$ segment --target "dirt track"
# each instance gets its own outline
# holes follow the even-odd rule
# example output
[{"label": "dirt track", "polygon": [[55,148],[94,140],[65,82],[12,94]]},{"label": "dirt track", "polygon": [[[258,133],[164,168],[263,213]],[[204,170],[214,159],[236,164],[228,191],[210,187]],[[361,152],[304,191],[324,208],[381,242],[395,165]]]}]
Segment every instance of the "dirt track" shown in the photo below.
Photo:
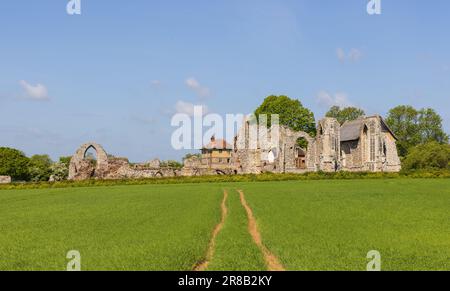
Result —
[{"label": "dirt track", "polygon": [[255,218],[254,217],[252,209],[250,208],[245,199],[245,196],[242,190],[239,190],[240,198],[242,206],[244,207],[247,213],[248,219],[248,230],[254,241],[261,251],[264,257],[267,267],[268,271],[284,271],[285,269],[279,261],[279,260],[262,242],[261,235],[258,230]]},{"label": "dirt track", "polygon": [[228,209],[227,208],[226,203],[228,196],[228,194],[226,190],[224,190],[224,195],[221,206],[221,220],[215,227],[212,233],[211,239],[209,243],[207,252],[205,258],[206,259],[200,262],[199,262],[193,267],[193,271],[202,271],[206,270],[210,262],[214,255],[216,238],[222,229],[226,219],[228,213]]}]

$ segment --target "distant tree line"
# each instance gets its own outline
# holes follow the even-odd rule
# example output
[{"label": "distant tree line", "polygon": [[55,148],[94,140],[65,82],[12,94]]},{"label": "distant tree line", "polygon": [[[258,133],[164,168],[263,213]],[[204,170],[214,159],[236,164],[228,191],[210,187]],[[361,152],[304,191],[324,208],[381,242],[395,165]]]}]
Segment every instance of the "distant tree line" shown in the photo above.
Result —
[{"label": "distant tree line", "polygon": [[67,179],[68,173],[68,169],[71,157],[61,157],[58,162],[53,162],[48,155],[35,155],[28,157],[22,152],[16,149],[0,147],[0,175],[5,175],[10,176],[15,181],[39,182],[44,181],[49,181],[51,177],[55,181],[59,181]]}]

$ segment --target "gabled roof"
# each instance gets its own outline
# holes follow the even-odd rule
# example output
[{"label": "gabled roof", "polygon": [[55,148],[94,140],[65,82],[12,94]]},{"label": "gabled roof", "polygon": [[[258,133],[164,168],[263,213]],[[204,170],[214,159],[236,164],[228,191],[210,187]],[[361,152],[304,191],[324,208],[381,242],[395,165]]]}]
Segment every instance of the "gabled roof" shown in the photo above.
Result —
[{"label": "gabled roof", "polygon": [[227,150],[231,150],[233,147],[223,139],[215,139],[213,140],[205,146],[204,147],[203,149],[212,150],[216,149],[221,150],[225,149]]},{"label": "gabled roof", "polygon": [[380,117],[380,120],[382,124],[392,135],[395,139],[396,140],[398,140],[398,138],[395,134],[390,128],[382,117]]},{"label": "gabled roof", "polygon": [[357,119],[357,120],[345,122],[341,127],[340,132],[340,136],[341,142],[345,141],[349,141],[358,140],[360,137],[361,131],[364,124],[364,119]]},{"label": "gabled roof", "polygon": [[377,117],[384,128],[391,133],[393,137],[397,140],[398,139],[396,136],[381,116],[377,115],[378,116],[374,116],[362,118],[352,121],[348,121],[344,123],[341,127],[340,132],[341,141],[343,142],[346,141],[350,141],[359,140],[361,132],[366,120],[369,118]]}]

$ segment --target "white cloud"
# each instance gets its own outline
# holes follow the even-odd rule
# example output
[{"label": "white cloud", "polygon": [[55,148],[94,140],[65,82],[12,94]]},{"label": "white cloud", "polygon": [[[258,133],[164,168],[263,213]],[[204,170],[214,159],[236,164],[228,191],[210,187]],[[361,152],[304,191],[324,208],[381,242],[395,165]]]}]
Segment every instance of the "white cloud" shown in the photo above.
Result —
[{"label": "white cloud", "polygon": [[182,101],[178,101],[175,105],[175,109],[176,113],[185,114],[190,115],[188,116],[193,116],[198,112],[195,112],[195,107],[197,107],[201,108],[202,114],[203,115],[207,114],[209,110],[207,106],[205,105],[199,104],[201,105],[195,105],[192,103]]},{"label": "white cloud", "polygon": [[362,53],[359,49],[353,48],[352,48],[349,53],[348,57],[350,60],[355,62],[361,59],[362,55]]},{"label": "white cloud", "polygon": [[156,87],[160,86],[162,82],[159,80],[152,80],[150,83],[151,85]]},{"label": "white cloud", "polygon": [[342,48],[338,48],[336,54],[337,52],[337,56],[338,58],[341,62],[345,61],[346,57],[346,55],[343,49]]},{"label": "white cloud", "polygon": [[348,61],[355,62],[359,61],[362,57],[363,55],[362,51],[356,48],[352,48],[347,54],[344,49],[340,48],[339,47],[336,51],[336,54],[339,61],[344,62],[348,60]]},{"label": "white cloud", "polygon": [[28,99],[37,100],[41,101],[49,99],[48,92],[47,88],[43,85],[42,84],[38,84],[34,86],[30,84],[24,80],[22,80],[19,82],[23,89],[25,93],[25,97]]},{"label": "white cloud", "polygon": [[334,94],[334,95],[330,94],[327,92],[322,90],[316,95],[316,99],[319,104],[320,105],[328,108],[333,106],[337,106],[344,107],[353,106],[353,104],[349,101],[348,96],[346,93],[339,92]]},{"label": "white cloud", "polygon": [[199,81],[192,77],[190,78],[188,78],[185,82],[186,85],[191,89],[201,98],[203,98],[210,97],[211,93],[209,88],[202,86]]}]

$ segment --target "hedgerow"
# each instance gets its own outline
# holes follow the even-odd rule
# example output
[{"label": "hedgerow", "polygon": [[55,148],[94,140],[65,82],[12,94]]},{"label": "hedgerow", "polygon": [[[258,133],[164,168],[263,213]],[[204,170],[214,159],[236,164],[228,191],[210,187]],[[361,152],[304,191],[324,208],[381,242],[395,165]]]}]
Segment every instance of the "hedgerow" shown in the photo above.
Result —
[{"label": "hedgerow", "polygon": [[318,172],[310,172],[302,174],[294,174],[288,173],[284,174],[262,173],[264,174],[233,175],[225,176],[221,175],[209,176],[179,177],[154,178],[144,179],[105,180],[64,181],[52,182],[20,183],[16,183],[0,185],[0,190],[23,189],[36,189],[59,188],[105,186],[126,185],[165,184],[204,183],[250,182],[283,181],[325,180],[352,179],[389,179],[412,178],[450,178],[450,170],[422,170],[418,171],[403,171],[399,173],[383,173],[361,172],[338,172],[334,173]]}]

